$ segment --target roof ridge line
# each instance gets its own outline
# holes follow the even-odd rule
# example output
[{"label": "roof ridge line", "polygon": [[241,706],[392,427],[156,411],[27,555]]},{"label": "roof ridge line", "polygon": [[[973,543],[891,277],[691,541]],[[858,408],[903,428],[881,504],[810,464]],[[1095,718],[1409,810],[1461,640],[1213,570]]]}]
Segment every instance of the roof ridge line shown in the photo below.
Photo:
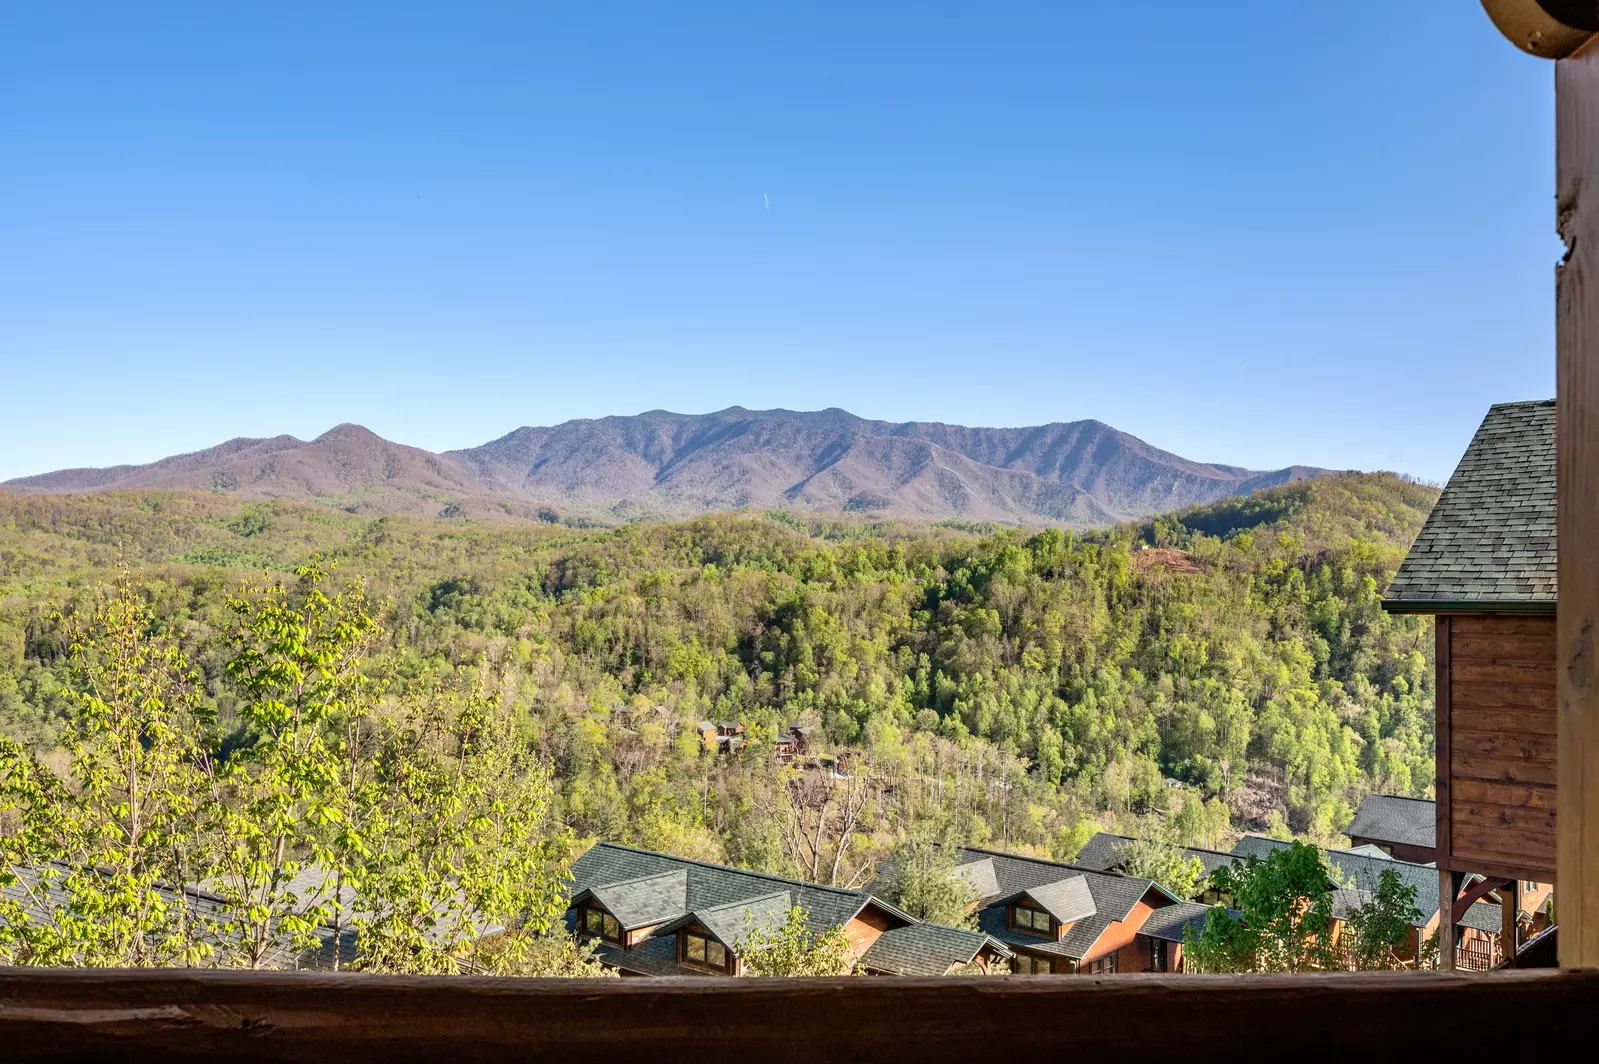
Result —
[{"label": "roof ridge line", "polygon": [[[1190,851],[1213,854],[1220,856],[1232,856],[1230,852],[1206,847],[1184,845],[1177,847],[1185,851]],[[1128,836],[1114,832],[1098,832],[1101,834],[1128,841],[1141,841],[1135,836]]]},{"label": "roof ridge line", "polygon": [[702,906],[687,910],[683,915],[692,915],[698,913],[708,913],[739,906],[747,906],[757,902],[779,897],[790,898],[789,892],[783,891],[775,891],[770,893],[709,906]]},{"label": "roof ridge line", "polygon": [[1090,868],[1073,864],[1015,854],[972,846],[961,846],[960,849],[1035,863],[1065,869],[1082,874],[1098,875],[1127,880],[1141,880],[1147,883],[1156,882],[1146,878],[1120,873]]},{"label": "roof ridge line", "polygon": [[753,877],[805,888],[858,897],[876,897],[869,892],[809,882],[697,859],[682,857],[606,840],[595,843],[596,848],[601,846],[658,857],[675,862],[689,864],[722,872]]}]

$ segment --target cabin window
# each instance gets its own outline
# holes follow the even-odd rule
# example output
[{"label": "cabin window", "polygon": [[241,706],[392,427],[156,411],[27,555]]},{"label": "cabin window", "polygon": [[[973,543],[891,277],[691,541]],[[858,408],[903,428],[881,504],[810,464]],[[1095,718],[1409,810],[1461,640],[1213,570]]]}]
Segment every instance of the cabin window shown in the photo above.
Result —
[{"label": "cabin window", "polygon": [[621,931],[619,921],[612,915],[596,908],[584,908],[583,928],[586,933],[598,936],[607,941],[620,943]]},{"label": "cabin window", "polygon": [[1112,974],[1118,972],[1118,954],[1113,953],[1091,961],[1082,971],[1087,974]]},{"label": "cabin window", "polygon": [[1047,912],[1022,903],[1017,903],[1012,908],[1012,929],[1019,929],[1047,935],[1051,933],[1051,917]]},{"label": "cabin window", "polygon": [[1018,952],[1012,960],[1012,970],[1014,974],[1033,975],[1052,974],[1053,969],[1052,961]]},{"label": "cabin window", "polygon": [[725,971],[729,969],[729,955],[725,947],[719,942],[703,934],[685,931],[682,937],[683,944],[682,962],[689,965]]}]

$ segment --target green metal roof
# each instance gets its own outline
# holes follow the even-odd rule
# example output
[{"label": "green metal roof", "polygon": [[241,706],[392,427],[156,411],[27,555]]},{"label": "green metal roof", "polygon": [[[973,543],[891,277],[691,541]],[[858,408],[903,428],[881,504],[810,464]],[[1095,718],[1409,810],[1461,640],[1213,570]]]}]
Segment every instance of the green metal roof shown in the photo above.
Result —
[{"label": "green metal roof", "polygon": [[1392,612],[1444,612],[1478,610],[1553,611],[1556,600],[1555,487],[1555,409],[1553,400],[1497,404],[1491,407],[1389,587],[1382,605]]}]

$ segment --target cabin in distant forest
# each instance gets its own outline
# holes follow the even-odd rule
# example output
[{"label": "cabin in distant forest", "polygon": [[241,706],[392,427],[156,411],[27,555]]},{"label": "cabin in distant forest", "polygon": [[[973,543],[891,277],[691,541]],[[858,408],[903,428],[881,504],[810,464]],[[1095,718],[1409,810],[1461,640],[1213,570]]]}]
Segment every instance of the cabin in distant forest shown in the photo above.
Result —
[{"label": "cabin in distant forest", "polygon": [[1208,908],[1179,899],[1161,885],[1149,879],[990,850],[964,847],[958,849],[956,873],[972,885],[979,931],[1009,947],[1014,974],[1096,974],[1180,970],[1183,928],[1204,920]]},{"label": "cabin in distant forest", "polygon": [[[1554,882],[1556,858],[1556,678],[1555,408],[1553,400],[1495,404],[1487,414],[1386,593],[1384,608],[1395,613],[1432,614],[1436,619],[1436,762],[1435,851],[1441,899],[1452,899],[1442,931],[1459,941],[1458,921],[1473,902],[1493,892],[1502,899],[1504,941],[1514,943],[1522,884]],[[1443,950],[1446,966],[1452,965],[1454,950]],[[1471,872],[1484,877],[1467,884]]]},{"label": "cabin in distant forest", "polygon": [[867,974],[940,976],[973,964],[982,969],[1009,962],[1011,950],[993,937],[967,929],[923,922],[867,892],[819,885],[603,842],[586,851],[573,865],[567,928],[596,946],[596,958],[623,976],[741,975],[744,948],[752,932],[778,929],[795,907],[804,910],[807,933],[817,937],[841,929],[848,941],[850,957]]},{"label": "cabin in distant forest", "polygon": [[1422,864],[1434,863],[1436,854],[1436,809],[1434,801],[1397,795],[1371,794],[1363,800],[1353,819],[1343,831],[1350,838],[1352,847],[1373,846],[1397,860]]}]

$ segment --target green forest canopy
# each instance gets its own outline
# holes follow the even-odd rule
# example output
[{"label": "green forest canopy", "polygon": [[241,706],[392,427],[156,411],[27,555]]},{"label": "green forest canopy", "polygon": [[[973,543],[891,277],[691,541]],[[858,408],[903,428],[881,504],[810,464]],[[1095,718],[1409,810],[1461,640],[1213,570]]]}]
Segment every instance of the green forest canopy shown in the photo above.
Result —
[{"label": "green forest canopy", "polygon": [[[1366,791],[1426,795],[1432,772],[1431,620],[1383,614],[1379,597],[1437,495],[1435,489],[1383,473],[1296,483],[1100,533],[875,524],[751,512],[607,529],[362,517],[314,505],[181,493],[0,497],[0,728],[45,753],[57,743],[66,697],[62,617],[83,612],[122,560],[140,572],[156,615],[177,634],[224,723],[236,710],[218,673],[217,635],[227,593],[248,578],[285,574],[315,555],[335,565],[335,581],[365,580],[384,631],[368,670],[395,694],[446,675],[483,675],[515,711],[523,737],[554,764],[560,814],[578,834],[839,882],[860,882],[893,843],[925,828],[966,841],[1069,858],[1098,821],[1135,831],[1140,815],[1165,814],[1187,842],[1218,844],[1226,830],[1256,829],[1332,839]],[[808,773],[773,763],[770,740],[796,718],[816,725],[828,748],[859,752],[869,770]],[[740,720],[754,741],[733,758],[711,757],[691,725],[699,719]]]}]

